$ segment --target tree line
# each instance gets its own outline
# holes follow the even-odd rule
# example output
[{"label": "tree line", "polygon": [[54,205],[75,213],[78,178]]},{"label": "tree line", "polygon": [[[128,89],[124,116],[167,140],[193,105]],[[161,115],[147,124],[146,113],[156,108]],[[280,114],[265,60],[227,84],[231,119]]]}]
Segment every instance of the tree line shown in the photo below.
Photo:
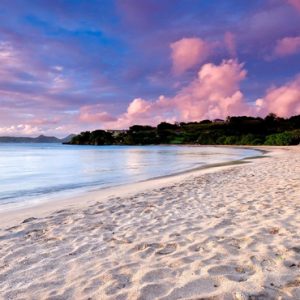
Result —
[{"label": "tree line", "polygon": [[190,144],[213,145],[295,145],[300,144],[300,115],[289,117],[291,118],[281,118],[272,113],[264,118],[243,116],[235,116],[229,117],[225,120],[203,120],[199,122],[184,122],[172,124],[165,122],[161,123],[155,127],[146,125],[136,125],[132,126],[126,131],[107,131],[103,130],[87,131],[81,133],[73,137],[69,144],[84,145],[139,145],[162,144]]}]

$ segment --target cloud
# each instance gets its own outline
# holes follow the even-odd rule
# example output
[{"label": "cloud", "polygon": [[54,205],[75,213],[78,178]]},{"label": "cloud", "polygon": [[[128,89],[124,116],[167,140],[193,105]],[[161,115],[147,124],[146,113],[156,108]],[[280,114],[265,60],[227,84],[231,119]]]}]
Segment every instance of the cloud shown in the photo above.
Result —
[{"label": "cloud", "polygon": [[20,124],[11,126],[4,127],[0,127],[0,135],[7,135],[9,136],[13,134],[13,135],[30,136],[38,134],[40,131],[40,129],[38,127],[30,125],[31,124]]},{"label": "cloud", "polygon": [[[71,4],[66,1],[20,1],[17,8],[13,1],[2,0],[0,6],[1,13],[0,41],[0,126],[9,128],[18,124],[29,124],[33,127],[39,127],[40,132],[52,134],[76,132],[102,127],[127,126],[136,122],[143,124],[154,124],[162,120],[188,120],[187,115],[194,118],[218,115],[219,110],[238,111],[256,111],[254,105],[247,105],[245,99],[256,99],[264,95],[269,82],[282,82],[299,70],[299,60],[292,58],[283,61],[263,60],[268,54],[274,59],[274,45],[279,38],[300,36],[300,20],[298,11],[289,4],[299,7],[299,1],[287,1],[271,0],[262,5],[260,0],[246,1],[232,10],[232,1],[223,1],[217,11],[214,4],[193,1],[167,0],[121,0],[115,4],[111,1],[77,1]],[[220,59],[229,57],[236,58],[236,44],[239,53],[252,73],[243,86],[248,94],[244,96],[239,84],[245,79],[239,79],[233,91],[220,94],[219,102],[205,99],[211,97],[212,91],[205,93],[199,89],[208,89],[207,81],[196,76],[201,66],[209,62],[220,71]],[[173,60],[173,71],[178,77],[170,76],[170,44],[182,50],[183,58]],[[48,124],[41,120],[59,118],[58,124]],[[217,84],[213,82],[214,91],[218,90]]]},{"label": "cloud", "polygon": [[293,6],[295,8],[300,12],[300,0],[287,0],[289,4]]},{"label": "cloud", "polygon": [[59,124],[59,123],[61,120],[61,118],[56,117],[51,119],[43,118],[38,118],[30,120],[30,124],[29,125],[41,126],[42,125],[55,125]]},{"label": "cloud", "polygon": [[148,102],[140,98],[136,98],[138,99],[135,99],[130,103],[128,107],[127,112],[130,115],[134,115],[142,113],[146,113],[149,109],[151,106]]},{"label": "cloud", "polygon": [[99,123],[99,124],[103,123],[116,121],[116,118],[104,111],[103,111],[102,107],[104,107],[101,105],[88,105],[80,108],[79,119],[81,122],[88,123]]},{"label": "cloud", "polygon": [[237,53],[236,52],[236,41],[235,36],[234,34],[230,32],[226,32],[224,36],[224,42],[227,49],[231,57],[236,57]]},{"label": "cloud", "polygon": [[14,71],[22,69],[24,66],[24,64],[18,55],[17,51],[15,50],[9,42],[1,41],[0,42],[0,63],[1,67],[0,72],[0,80],[16,80],[16,78],[14,75]]},{"label": "cloud", "polygon": [[281,117],[288,117],[294,115],[300,114],[300,74],[295,79],[291,81],[286,84],[279,87],[273,87],[269,89],[264,97],[256,100],[256,104],[259,109],[260,113],[264,115],[271,112],[276,114]]},{"label": "cloud", "polygon": [[62,72],[64,68],[62,66],[56,65],[58,66],[53,66],[52,69],[58,72]]},{"label": "cloud", "polygon": [[50,98],[59,98],[58,93],[63,93],[67,91],[71,91],[73,87],[71,80],[62,74],[63,68],[59,66],[47,67],[40,65],[34,58],[30,57],[24,52],[20,51],[19,47],[7,41],[0,41],[0,96],[3,98],[9,98],[13,99],[17,93],[22,103],[29,96],[31,100],[42,98],[46,100]]},{"label": "cloud", "polygon": [[[239,87],[241,81],[245,79],[247,72],[237,60],[232,59],[230,60],[225,60],[219,65],[208,63],[202,66],[199,71],[197,78],[193,80],[172,97],[161,96],[152,102],[141,98],[134,99],[129,105],[126,112],[120,115],[115,122],[109,121],[104,126],[119,128],[127,128],[132,125],[137,124],[144,124],[155,125],[163,121],[171,122],[180,121],[198,121],[202,119],[226,118],[229,115],[243,115],[255,112],[255,108],[246,103],[243,95]],[[91,121],[97,116],[97,112],[94,116],[90,116]]]},{"label": "cloud", "polygon": [[137,124],[144,124],[155,125],[163,121],[171,122],[180,121],[197,121],[205,119],[211,119],[220,118],[224,119],[228,116],[250,115],[257,116],[264,116],[271,112],[283,117],[300,114],[300,75],[290,82],[280,87],[274,87],[268,90],[265,97],[258,99],[254,102],[247,102],[240,88],[240,84],[246,77],[247,73],[243,64],[234,59],[225,60],[219,65],[208,63],[201,67],[196,78],[179,91],[172,97],[161,96],[157,99],[153,101],[149,101],[139,98],[134,99],[129,105],[126,112],[118,117],[117,120],[109,124],[111,128],[127,128],[132,125]]},{"label": "cloud", "polygon": [[154,101],[149,101],[139,98],[134,99],[129,105],[125,114],[120,115],[116,123],[117,128],[126,128],[130,126],[135,124],[152,125],[156,125],[161,122],[165,121],[170,122],[175,122],[176,120],[174,106],[171,99],[169,99],[163,96],[161,96]]},{"label": "cloud", "polygon": [[172,51],[171,55],[173,66],[173,70],[176,75],[179,75],[183,73],[187,70],[191,68],[204,62],[208,57],[210,53],[211,49],[209,44],[200,38],[184,38],[175,42],[170,45]]},{"label": "cloud", "polygon": [[298,37],[286,37],[282,39],[278,40],[274,50],[274,55],[277,57],[282,57],[292,55],[297,53],[300,52],[300,36],[296,36]]},{"label": "cloud", "polygon": [[238,61],[233,59],[229,60],[224,60],[219,66],[211,63],[206,64],[199,70],[197,78],[179,92],[177,94],[173,99],[179,111],[180,119],[184,121],[194,121],[208,118],[212,119],[217,118],[224,118],[229,115],[240,114],[246,114],[248,109],[242,93],[239,88],[240,82],[245,79],[247,73],[242,64],[238,63]]},{"label": "cloud", "polygon": [[[258,9],[247,15],[241,21],[238,27],[234,25],[232,28],[232,32],[234,33],[239,44],[240,52],[247,62],[253,63],[253,58],[260,59],[268,57],[273,53],[274,42],[283,37],[290,36],[295,36],[299,35],[299,21],[300,21],[298,12],[292,9],[282,1],[267,1],[266,5],[262,6]],[[260,72],[259,71],[257,75],[258,77]]]}]

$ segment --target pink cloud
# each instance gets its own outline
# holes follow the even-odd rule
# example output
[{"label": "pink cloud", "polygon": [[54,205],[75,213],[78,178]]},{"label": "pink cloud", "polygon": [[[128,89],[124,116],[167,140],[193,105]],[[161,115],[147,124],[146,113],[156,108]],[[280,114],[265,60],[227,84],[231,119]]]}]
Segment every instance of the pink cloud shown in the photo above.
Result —
[{"label": "pink cloud", "polygon": [[252,107],[245,102],[244,97],[239,88],[240,82],[245,79],[246,75],[243,65],[238,63],[237,60],[228,60],[223,62],[219,65],[215,65],[210,63],[203,65],[199,71],[196,79],[195,79],[182,89],[178,91],[176,95],[170,98],[162,96],[153,101],[149,101],[139,98],[134,99],[129,105],[126,112],[118,117],[117,122],[109,122],[109,127],[120,128],[127,128],[134,124],[146,124],[155,125],[163,121],[171,122],[180,121],[197,121],[208,118],[212,119],[217,118],[225,118],[229,115],[249,114],[253,111]]},{"label": "pink cloud", "polygon": [[300,0],[287,0],[289,4],[296,8],[300,13]]},{"label": "pink cloud", "polygon": [[187,70],[195,66],[204,62],[208,57],[210,53],[210,45],[206,42],[200,38],[184,38],[175,42],[170,45],[172,51],[171,55],[173,66],[173,70],[176,75],[180,75]]},{"label": "pink cloud", "polygon": [[236,52],[236,43],[235,36],[234,34],[230,32],[226,32],[224,36],[224,39],[225,45],[228,51],[231,56],[232,57],[236,57],[237,53]]},{"label": "pink cloud", "polygon": [[278,57],[280,57],[292,55],[297,53],[300,52],[300,36],[296,36],[298,37],[286,37],[280,40],[278,40],[274,50],[274,55]]},{"label": "pink cloud", "polygon": [[[48,106],[53,105],[62,106],[62,101],[58,98],[59,93],[63,93],[72,90],[73,86],[72,80],[63,74],[63,68],[60,66],[44,67],[31,57],[25,52],[20,51],[18,48],[9,42],[5,41],[0,42],[0,82],[1,86],[0,91],[0,97],[3,99],[10,99],[15,104],[17,100],[23,103],[30,102],[35,102],[35,106],[39,103],[47,103]],[[14,87],[10,89],[10,83],[13,83]],[[25,78],[19,75],[25,73],[26,74]]]},{"label": "pink cloud", "polygon": [[18,54],[9,42],[0,42],[0,63],[1,67],[0,72],[0,80],[14,80],[16,79],[13,74],[13,71],[17,69],[18,70],[24,67],[25,66]]},{"label": "pink cloud", "polygon": [[146,113],[151,107],[151,106],[148,102],[140,98],[135,98],[129,105],[127,111],[128,115],[134,115],[142,113]]},{"label": "pink cloud", "polygon": [[129,105],[126,112],[118,117],[117,121],[110,125],[110,127],[121,128],[127,128],[132,125],[136,124],[149,125],[156,125],[161,122],[165,121],[170,122],[175,122],[176,120],[175,113],[176,115],[174,104],[171,99],[167,99],[165,96],[161,96],[154,101],[148,101],[141,98],[137,98],[132,101]]},{"label": "pink cloud", "polygon": [[249,109],[244,100],[244,97],[239,88],[240,82],[245,79],[247,73],[243,68],[243,64],[239,64],[236,60],[225,60],[220,65],[216,65],[209,63],[204,65],[198,73],[198,77],[187,86],[177,93],[173,100],[178,108],[181,120],[186,121],[194,121],[208,118],[212,119],[217,118],[225,118],[229,115],[241,114],[246,114]]},{"label": "pink cloud", "polygon": [[268,90],[264,98],[256,100],[256,104],[261,114],[265,115],[270,112],[274,113],[281,117],[288,117],[294,115],[300,114],[300,74],[295,79],[284,85],[279,87],[274,87]]},{"label": "pink cloud", "polygon": [[[22,72],[26,72],[34,77],[37,76],[39,80],[44,79],[49,80],[49,75],[54,76],[53,72],[49,72],[49,70],[45,70],[42,65],[25,51],[21,51],[19,47],[15,45],[8,41],[0,41],[0,66],[1,64],[0,73],[0,81],[7,80],[13,80],[16,82],[23,82],[23,80],[18,77],[18,73]],[[54,70],[50,71],[58,72]],[[28,83],[28,81],[25,82]]]},{"label": "pink cloud", "polygon": [[[0,136],[22,136],[35,137],[41,134],[49,136],[54,136],[63,138],[70,133],[77,133],[83,131],[82,127],[77,126],[74,119],[74,124],[62,124],[56,127],[50,126],[45,126],[45,124],[39,124],[35,125],[30,123],[22,123],[15,125],[0,126]],[[91,129],[93,128],[88,128]]]},{"label": "pink cloud", "polygon": [[51,119],[41,118],[37,118],[33,119],[30,121],[30,125],[38,125],[36,126],[45,125],[54,125],[58,124],[61,120],[61,118],[58,118],[56,117]]},{"label": "pink cloud", "polygon": [[48,112],[38,109],[32,107],[30,111],[24,108],[20,108],[16,110],[14,108],[2,107],[0,111],[0,118],[1,122],[0,131],[0,135],[19,136],[36,136],[40,134],[59,136],[60,137],[65,137],[69,133],[75,133],[80,131],[81,129],[75,119],[71,114],[61,112],[57,112],[56,116],[51,117]]},{"label": "pink cloud", "polygon": [[136,99],[130,103],[127,112],[119,117],[117,122],[118,126],[125,128],[134,124],[150,124],[154,125],[162,121],[168,120],[172,122],[177,121],[197,121],[205,119],[225,118],[230,115],[259,115],[264,116],[271,112],[273,112],[283,117],[300,114],[300,75],[294,80],[283,86],[269,89],[263,99],[259,99],[253,103],[246,102],[245,98],[240,88],[240,84],[246,77],[247,73],[243,65],[236,60],[224,60],[220,65],[209,63],[202,66],[199,71],[196,79],[195,79],[182,89],[173,97],[168,98],[163,96],[154,101],[148,101],[141,99]]},{"label": "pink cloud", "polygon": [[116,120],[117,119],[106,112],[102,110],[102,105],[90,105],[88,106],[84,106],[80,108],[79,119],[81,122],[88,123],[99,123],[99,124],[107,122],[111,122]]},{"label": "pink cloud", "polygon": [[40,130],[39,128],[30,124],[19,124],[17,125],[8,126],[4,127],[0,127],[0,135],[8,136],[12,135],[29,136],[35,135],[39,134]]},{"label": "pink cloud", "polygon": [[129,104],[126,111],[115,119],[106,112],[98,112],[91,108],[82,108],[79,120],[83,121],[96,122],[100,128],[127,128],[132,125],[136,124],[145,125],[156,125],[163,121],[171,122],[180,121],[197,121],[205,119],[211,119],[220,118],[224,119],[228,116],[249,115],[258,116],[256,115],[264,116],[273,111],[280,116],[287,117],[291,115],[300,114],[300,74],[295,80],[280,87],[274,87],[268,90],[264,98],[259,99],[251,103],[247,102],[240,88],[240,84],[246,77],[247,73],[243,64],[234,59],[225,60],[219,65],[208,63],[202,66],[199,71],[197,77],[180,90],[172,97],[161,96],[156,99],[151,101],[140,98],[136,98]]}]

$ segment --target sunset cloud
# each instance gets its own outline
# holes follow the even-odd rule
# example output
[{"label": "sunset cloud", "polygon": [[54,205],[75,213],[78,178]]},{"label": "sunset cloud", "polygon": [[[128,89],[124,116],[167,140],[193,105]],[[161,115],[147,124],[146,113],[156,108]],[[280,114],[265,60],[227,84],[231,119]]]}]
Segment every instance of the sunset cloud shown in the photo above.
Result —
[{"label": "sunset cloud", "polygon": [[251,112],[250,106],[245,102],[244,97],[239,88],[240,82],[245,79],[247,72],[237,60],[225,60],[219,66],[211,63],[206,64],[201,67],[196,78],[179,91],[172,97],[161,96],[157,99],[153,101],[149,101],[139,98],[134,99],[128,106],[126,113],[120,115],[113,124],[119,128],[127,128],[132,125],[137,124],[145,124],[156,125],[163,121],[173,122],[178,121],[198,121],[204,119],[225,118],[229,115],[233,115],[246,114]]},{"label": "sunset cloud", "polygon": [[[245,1],[240,5],[235,5],[233,0],[223,1],[217,10],[213,1],[145,0],[104,1],[100,0],[90,1],[39,1],[23,0],[17,8],[14,1],[0,1],[0,126],[3,133],[18,134],[43,134],[64,136],[72,133],[99,128],[126,128],[134,123],[154,125],[162,121],[199,120],[203,118],[222,118],[229,114],[249,114],[262,116],[274,109],[275,96],[270,100],[272,89],[291,90],[292,83],[286,83],[300,71],[299,39],[300,35],[300,0],[266,1],[263,6],[259,0]],[[292,113],[296,106],[284,101],[282,94],[278,93],[281,103],[287,103],[286,111]],[[285,91],[284,97],[291,99],[293,93]],[[246,78],[246,68],[250,73]],[[241,65],[238,61],[246,63]],[[256,104],[255,99],[260,99]]]},{"label": "sunset cloud", "polygon": [[239,116],[243,115],[264,116],[271,112],[275,113],[279,116],[286,117],[300,113],[300,75],[293,80],[284,85],[268,89],[265,96],[253,102],[247,102],[240,88],[240,84],[246,77],[247,73],[243,64],[234,59],[225,60],[219,65],[208,63],[202,66],[199,71],[196,78],[194,79],[172,97],[161,96],[152,102],[141,98],[136,98],[129,104],[126,112],[120,115],[115,119],[107,113],[93,113],[81,115],[81,120],[84,121],[83,115],[89,122],[96,122],[106,128],[127,128],[135,124],[148,125],[156,125],[163,121],[171,122],[180,121],[199,121],[205,119],[214,119],[219,118],[226,119],[227,116]]},{"label": "sunset cloud", "polygon": [[300,13],[300,0],[287,0],[289,4],[296,8]]},{"label": "sunset cloud", "polygon": [[224,118],[229,115],[234,115],[242,113],[246,113],[247,108],[244,102],[244,98],[239,86],[241,81],[245,79],[247,73],[242,64],[238,63],[237,60],[225,60],[219,65],[209,63],[202,66],[198,73],[198,77],[180,91],[177,94],[173,99],[179,111],[180,116],[182,121],[192,121],[204,119]]},{"label": "sunset cloud", "polygon": [[274,51],[275,56],[280,57],[292,55],[300,52],[300,36],[296,36],[298,37],[286,37],[282,39],[278,40],[276,45]]},{"label": "sunset cloud", "polygon": [[204,62],[208,57],[211,51],[210,46],[207,42],[200,38],[184,38],[175,42],[170,45],[171,49],[171,59],[172,57],[173,70],[176,75],[179,75],[183,73],[187,70],[191,68]]},{"label": "sunset cloud", "polygon": [[23,136],[28,136],[37,135],[39,132],[39,127],[30,125],[31,124],[17,124],[19,125],[15,125],[4,127],[0,127],[0,135],[7,136],[5,135],[10,136],[11,134]]},{"label": "sunset cloud", "polygon": [[138,99],[135,99],[130,103],[128,107],[127,112],[130,116],[131,115],[135,116],[134,115],[143,113],[147,113],[147,112],[151,107],[151,105],[146,101],[140,98],[136,98]]},{"label": "sunset cloud", "polygon": [[264,97],[260,99],[256,100],[256,104],[261,114],[265,115],[271,112],[276,114],[281,117],[288,117],[294,115],[300,114],[300,74],[295,79],[291,81],[284,85],[277,87],[273,87],[269,89]]},{"label": "sunset cloud", "polygon": [[226,32],[224,36],[224,42],[229,54],[230,54],[231,57],[236,57],[237,53],[236,52],[236,41],[235,36],[234,34],[230,32]]},{"label": "sunset cloud", "polygon": [[9,42],[0,40],[0,81],[5,80],[16,80],[15,71],[19,70],[25,67],[25,65],[20,57],[18,53],[12,46]]},{"label": "sunset cloud", "polygon": [[103,106],[101,105],[91,105],[87,106],[84,106],[80,108],[79,119],[79,121],[86,123],[92,123],[99,124],[107,122],[111,122],[116,121],[116,118],[104,111],[103,110]]},{"label": "sunset cloud", "polygon": [[115,123],[111,124],[111,126],[115,126],[118,128],[127,128],[135,124],[147,125],[151,125],[155,126],[159,123],[164,121],[173,123],[177,120],[175,116],[175,109],[174,104],[171,100],[164,97],[165,96],[160,96],[159,98],[153,101],[148,101],[144,99],[138,98],[134,99],[129,105],[126,112],[120,115]]}]

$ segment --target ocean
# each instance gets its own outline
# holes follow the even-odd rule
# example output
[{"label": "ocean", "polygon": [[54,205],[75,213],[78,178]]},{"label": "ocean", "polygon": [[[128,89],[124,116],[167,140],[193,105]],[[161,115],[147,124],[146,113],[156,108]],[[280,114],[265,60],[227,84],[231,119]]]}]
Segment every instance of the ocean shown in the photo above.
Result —
[{"label": "ocean", "polygon": [[85,191],[138,182],[158,177],[170,175],[217,163],[223,163],[259,155],[258,151],[250,149],[243,149],[223,147],[167,146],[83,146],[52,144],[8,144],[2,143],[0,147],[0,210],[31,205],[62,196]]}]

